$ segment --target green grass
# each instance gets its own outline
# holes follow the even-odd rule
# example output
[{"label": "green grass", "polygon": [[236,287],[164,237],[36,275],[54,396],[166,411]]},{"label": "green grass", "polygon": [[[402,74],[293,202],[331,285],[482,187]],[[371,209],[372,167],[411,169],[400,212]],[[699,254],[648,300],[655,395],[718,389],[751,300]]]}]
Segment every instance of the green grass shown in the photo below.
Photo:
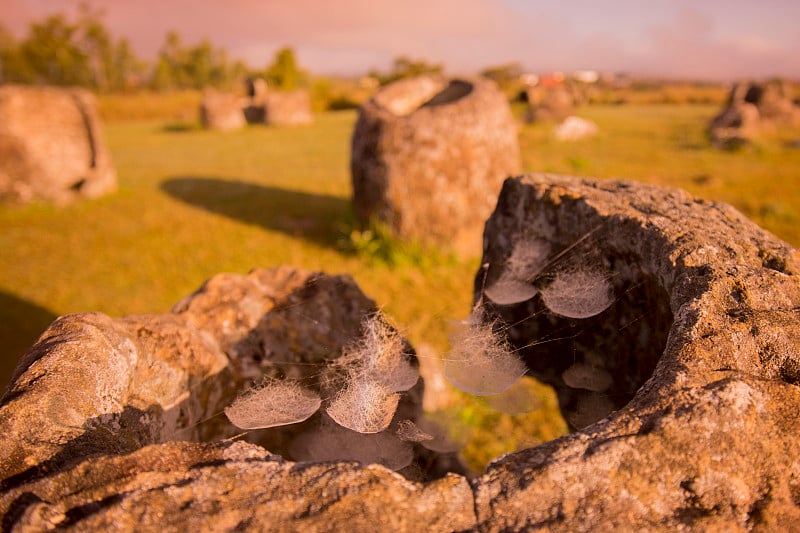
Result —
[{"label": "green grass", "polygon": [[[15,360],[56,315],[92,310],[114,315],[167,312],[176,301],[197,289],[204,280],[218,272],[247,272],[253,268],[289,264],[308,269],[351,274],[413,341],[445,346],[448,320],[468,315],[471,298],[469,290],[478,261],[443,261],[415,266],[416,260],[401,269],[342,248],[341,241],[349,239],[349,143],[355,112],[340,112],[320,115],[312,128],[278,128],[256,127],[230,133],[195,130],[171,132],[160,122],[127,122],[107,124],[106,135],[119,173],[120,191],[114,195],[61,208],[38,206],[0,210],[0,246],[5,252],[0,257],[0,290],[12,302],[2,307],[3,362],[2,387],[7,381]],[[20,331],[23,319],[34,313],[39,319]],[[432,303],[427,295],[444,296]]]},{"label": "green grass", "polygon": [[[349,237],[349,142],[356,114],[351,111],[319,114],[312,128],[251,127],[238,132],[224,133],[174,127],[175,120],[186,120],[192,113],[170,112],[161,120],[135,120],[135,106],[101,99],[104,114],[113,118],[115,109],[122,120],[106,122],[106,135],[119,175],[120,190],[116,194],[59,208],[39,205],[0,209],[0,386],[4,388],[17,358],[56,315],[91,310],[114,315],[167,312],[176,301],[198,288],[204,280],[219,272],[245,273],[254,268],[286,264],[333,273],[350,273],[414,344],[426,343],[445,351],[449,321],[465,317],[470,311],[472,281],[479,259],[419,261],[419,250],[409,251],[407,262],[390,249],[391,262],[379,260],[386,243]],[[710,149],[703,130],[716,108],[708,106],[653,105],[584,107],[580,114],[597,122],[601,131],[597,138],[561,144],[551,138],[551,124],[524,125],[520,133],[525,170],[633,179],[684,188],[700,196],[729,202],[795,246],[800,244],[800,178],[800,151],[783,145],[791,136],[773,135],[734,153]],[[565,430],[550,397],[543,412],[526,417],[502,415],[489,409],[486,400],[469,401],[460,416],[468,423],[484,428],[467,450],[471,465],[476,468],[492,457],[528,442],[553,438]]]}]

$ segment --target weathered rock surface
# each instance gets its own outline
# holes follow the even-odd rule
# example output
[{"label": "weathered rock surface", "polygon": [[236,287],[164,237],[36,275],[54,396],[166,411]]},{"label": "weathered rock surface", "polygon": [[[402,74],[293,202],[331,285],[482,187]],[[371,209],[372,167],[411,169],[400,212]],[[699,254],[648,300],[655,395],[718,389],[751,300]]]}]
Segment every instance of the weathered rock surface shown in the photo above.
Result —
[{"label": "weathered rock surface", "polygon": [[[475,522],[467,479],[444,473],[460,467],[450,454],[439,454],[396,438],[394,424],[381,437],[364,436],[333,425],[322,411],[300,424],[250,432],[247,437],[253,444],[232,441],[239,432],[221,412],[252,378],[296,379],[309,389],[321,390],[318,383],[346,346],[360,336],[363,319],[378,310],[349,277],[318,274],[286,268],[255,271],[247,276],[225,274],[212,277],[198,292],[177,304],[171,314],[136,316],[113,319],[95,312],[58,318],[22,359],[0,406],[0,424],[5,438],[0,443],[0,509],[5,529],[61,527],[94,530],[112,527],[128,530],[159,527],[217,529],[242,525],[252,530],[309,528],[360,527],[386,519],[401,530],[431,525],[440,530]],[[403,476],[377,464],[363,466],[356,462],[324,463],[292,463],[293,443],[302,438],[304,452],[313,438],[324,439],[325,454],[336,446],[335,438],[351,449],[337,450],[332,457],[365,457],[361,448],[391,446],[409,455],[410,466],[397,465]],[[393,421],[417,420],[421,414],[422,381],[403,395]],[[378,460],[393,463],[393,459],[368,450]],[[438,478],[425,485],[411,481]],[[426,502],[426,510],[415,504],[420,498]],[[384,514],[395,508],[392,518]]]},{"label": "weathered rock surface", "polygon": [[5,85],[0,87],[0,202],[24,204],[36,200],[61,204],[83,197],[94,198],[117,190],[116,174],[108,151],[105,145],[93,95],[85,90]]},{"label": "weathered rock surface", "polygon": [[467,528],[474,523],[471,492],[465,477],[450,475],[424,485],[412,482],[378,465],[359,466],[355,463],[291,463],[269,454],[264,448],[244,442],[209,444],[171,442],[144,447],[128,454],[100,456],[38,479],[25,479],[24,490],[7,490],[0,501],[5,526],[27,531],[61,528],[84,531],[220,531],[236,530],[257,531],[374,531],[377,526],[393,531],[448,531]]},{"label": "weathered rock surface", "polygon": [[386,224],[402,240],[416,240],[454,250],[465,255],[477,255],[480,250],[480,236],[484,220],[490,213],[504,179],[519,172],[520,159],[516,125],[505,97],[493,82],[483,79],[452,79],[425,76],[398,81],[387,86],[362,105],[353,135],[351,164],[355,214],[364,227],[373,219]]},{"label": "weathered rock surface", "polygon": [[[113,319],[97,314],[72,315],[58,319],[25,356],[0,406],[0,515],[5,530],[41,530],[58,526],[78,530],[373,530],[378,526],[396,530],[560,531],[791,530],[800,522],[800,355],[800,259],[797,250],[757,227],[729,206],[699,200],[683,192],[620,181],[535,175],[507,180],[485,232],[484,268],[476,275],[476,298],[510,271],[545,295],[562,273],[602,272],[610,304],[589,317],[568,319],[554,314],[547,305],[563,310],[589,300],[561,301],[559,306],[538,294],[526,301],[504,306],[481,302],[502,321],[533,376],[555,386],[564,414],[580,431],[548,443],[499,458],[476,480],[449,473],[433,481],[415,482],[382,466],[343,462],[293,462],[272,454],[292,433],[250,434],[250,442],[234,442],[235,429],[218,413],[249,377],[262,373],[311,380],[320,361],[326,361],[359,332],[360,319],[375,308],[349,278],[317,275],[285,268],[214,277],[167,315]],[[409,394],[407,413],[419,412],[420,385]]]},{"label": "weathered rock surface", "polygon": [[241,98],[233,94],[220,93],[210,90],[204,92],[200,105],[199,111],[201,124],[208,129],[214,129],[224,131],[230,131],[243,128],[247,123],[245,119],[245,101]]},{"label": "weathered rock surface", "polygon": [[[550,312],[540,296],[510,306],[488,306],[511,326],[507,334],[535,377],[554,386],[566,419],[583,430],[533,449],[506,456],[493,464],[475,484],[479,529],[494,531],[539,529],[569,531],[598,530],[783,530],[800,523],[800,416],[800,258],[796,250],[753,224],[730,206],[696,199],[683,192],[620,181],[596,181],[547,175],[535,175],[506,181],[496,210],[486,225],[484,262],[490,266],[476,276],[476,294],[499,279],[508,268],[514,248],[541,251],[525,255],[529,270],[525,280],[544,292],[557,276],[576,271],[603,272],[613,301],[607,309],[587,319],[568,319]],[[590,371],[588,381],[575,380],[575,367]]]}]

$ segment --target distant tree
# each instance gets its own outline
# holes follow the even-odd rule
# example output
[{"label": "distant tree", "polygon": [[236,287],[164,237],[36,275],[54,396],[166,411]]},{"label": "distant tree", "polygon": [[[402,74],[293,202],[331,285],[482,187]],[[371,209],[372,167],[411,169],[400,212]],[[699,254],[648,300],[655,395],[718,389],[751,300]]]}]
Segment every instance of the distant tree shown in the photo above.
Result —
[{"label": "distant tree", "polygon": [[126,90],[141,84],[146,70],[146,63],[138,58],[133,51],[127,39],[121,38],[117,42],[113,50],[109,72],[109,88],[112,90]]},{"label": "distant tree", "polygon": [[179,88],[187,84],[183,72],[187,54],[184,48],[180,35],[175,31],[170,31],[166,34],[164,42],[160,49],[154,70],[152,83],[155,89],[160,90],[167,90]]},{"label": "distant tree", "polygon": [[64,15],[52,15],[41,22],[35,22],[31,24],[27,38],[21,42],[19,50],[22,60],[29,66],[32,76],[31,81],[39,83],[48,83],[58,85],[91,85],[91,74],[89,68],[87,56],[78,42],[78,26],[67,22]]},{"label": "distant tree", "polygon": [[127,88],[143,72],[143,63],[137,59],[128,42],[123,39],[115,42],[102,21],[102,12],[93,10],[85,5],[81,5],[79,15],[75,21],[69,21],[63,14],[56,14],[30,25],[28,33],[21,42],[15,43],[9,34],[0,30],[0,59],[2,81],[22,83],[42,83],[58,85],[79,85],[101,90],[118,90]]},{"label": "distant tree", "polygon": [[394,60],[394,73],[403,77],[410,77],[425,74],[440,74],[443,70],[443,66],[440,64],[434,64],[421,59],[415,60],[402,56]]},{"label": "distant tree", "polygon": [[99,89],[108,89],[112,75],[114,46],[110,33],[101,21],[103,15],[102,11],[93,10],[88,4],[81,4],[79,18],[75,25],[76,31],[75,38],[77,47],[83,55],[85,64],[90,80],[88,84]]},{"label": "distant tree", "polygon": [[496,82],[503,92],[510,98],[518,97],[524,85],[521,81],[521,77],[523,73],[522,67],[517,63],[508,63],[499,65],[487,67],[480,72],[481,76],[488,78]]},{"label": "distant tree", "polygon": [[[215,52],[212,46],[208,40],[204,38],[197,46],[187,49],[186,53],[185,74],[190,84],[196,87],[204,87],[213,85],[213,80],[218,82],[221,80],[214,80],[215,74],[219,74],[219,69],[215,62]],[[223,51],[223,62],[225,60]]]},{"label": "distant tree", "polygon": [[518,81],[522,73],[522,67],[517,63],[508,63],[500,65],[487,67],[480,72],[482,76],[493,80],[502,86],[506,84]]},{"label": "distant tree", "polygon": [[90,86],[100,90],[126,90],[140,83],[145,70],[145,63],[137,58],[127,39],[122,38],[115,40],[102,21],[105,14],[103,10],[94,8],[83,2],[79,7],[79,15],[76,23],[78,31],[77,36],[78,46],[85,55],[91,76]]},{"label": "distant tree", "polygon": [[212,86],[220,88],[229,88],[234,82],[238,82],[247,75],[247,67],[240,61],[231,61],[226,50],[222,48],[214,48],[210,42],[204,40],[197,46],[189,50],[189,68],[195,87]]},{"label": "distant tree", "polygon": [[405,56],[401,56],[394,59],[392,70],[387,73],[383,73],[376,71],[371,71],[370,76],[376,78],[382,86],[400,79],[418,76],[425,74],[442,74],[444,65],[431,63],[423,59],[411,59]]},{"label": "distant tree", "polygon": [[[147,81],[151,87],[161,90],[191,88],[202,88],[207,86],[226,87],[246,75],[247,69],[243,63],[230,61],[224,49],[214,47],[207,39],[194,46],[185,46],[178,32],[172,31],[167,33],[155,64],[151,67],[137,57],[128,41],[123,38],[115,39],[103,23],[104,12],[81,3],[76,20],[69,20],[62,14],[54,14],[42,20],[31,23],[27,35],[18,43],[9,32],[0,25],[0,82],[31,83],[84,86],[102,91],[122,91],[138,86]],[[149,80],[145,79],[149,69]]]},{"label": "distant tree", "polygon": [[309,77],[307,72],[299,68],[295,56],[294,51],[288,47],[284,47],[277,52],[272,63],[267,69],[265,73],[265,78],[270,86],[282,90],[291,90],[308,84]]},{"label": "distant tree", "polygon": [[215,48],[206,38],[194,46],[185,46],[179,34],[171,30],[166,36],[154,68],[152,78],[152,86],[158,90],[213,87],[227,87],[235,80],[244,76],[246,69],[242,63],[238,62],[230,63],[227,53],[223,48]]},{"label": "distant tree", "polygon": [[33,74],[21,56],[18,45],[12,34],[4,27],[0,24],[0,83],[7,82],[12,82],[23,83],[28,82],[33,79]]}]

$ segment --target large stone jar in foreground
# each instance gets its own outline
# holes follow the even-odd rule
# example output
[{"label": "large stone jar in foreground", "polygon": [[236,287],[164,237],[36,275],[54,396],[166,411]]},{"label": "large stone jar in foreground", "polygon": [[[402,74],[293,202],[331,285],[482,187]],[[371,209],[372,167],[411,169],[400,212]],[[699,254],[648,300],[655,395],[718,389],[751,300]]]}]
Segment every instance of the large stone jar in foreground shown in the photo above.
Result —
[{"label": "large stone jar in foreground", "polygon": [[387,86],[362,105],[353,135],[351,165],[355,214],[364,227],[373,219],[388,225],[397,237],[445,247],[466,255],[480,253],[482,223],[491,211],[503,180],[519,172],[520,159],[516,125],[505,97],[493,82],[480,78],[456,79],[425,76],[397,81]]},{"label": "large stone jar in foreground", "polygon": [[[25,356],[0,406],[0,513],[5,530],[39,530],[56,527],[84,530],[245,530],[562,531],[790,530],[800,522],[800,316],[800,259],[796,250],[753,224],[730,206],[695,199],[684,192],[619,181],[536,175],[507,180],[485,231],[484,263],[476,277],[475,299],[523,358],[530,373],[555,387],[564,413],[576,432],[543,445],[500,457],[474,480],[452,473],[434,479],[396,473],[383,466],[349,461],[293,462],[275,454],[284,441],[254,434],[248,443],[226,438],[236,431],[218,414],[246,377],[266,370],[286,374],[316,368],[357,332],[363,314],[375,308],[348,278],[315,275],[284,269],[215,277],[168,315],[112,319],[95,313],[58,319]],[[409,391],[404,417],[418,414],[420,386]]]},{"label": "large stone jar in foreground", "polygon": [[[684,192],[622,181],[591,180],[549,175],[535,175],[508,180],[485,230],[484,267],[476,277],[476,295],[506,329],[509,340],[533,376],[555,387],[564,416],[580,432],[497,460],[475,484],[479,527],[492,531],[525,530],[673,531],[682,529],[728,531],[793,529],[800,521],[800,274],[799,252],[755,225],[730,206],[697,199]],[[490,302],[492,296],[508,305]]]},{"label": "large stone jar in foreground", "polygon": [[35,200],[62,204],[81,197],[94,198],[116,190],[117,180],[110,154],[105,144],[94,97],[90,92],[80,89],[0,85],[0,202],[24,204]]}]

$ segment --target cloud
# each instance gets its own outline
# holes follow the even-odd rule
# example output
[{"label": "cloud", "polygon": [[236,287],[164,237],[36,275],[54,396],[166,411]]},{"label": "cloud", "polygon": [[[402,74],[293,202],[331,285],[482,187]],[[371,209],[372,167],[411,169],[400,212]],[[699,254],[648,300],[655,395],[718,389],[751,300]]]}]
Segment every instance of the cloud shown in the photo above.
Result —
[{"label": "cloud", "polygon": [[287,7],[284,2],[267,2],[257,7],[264,25],[255,31],[246,27],[237,29],[250,34],[255,40],[239,47],[246,54],[283,44],[293,45],[299,50],[301,59],[308,55],[308,59],[332,66],[338,65],[353,69],[385,66],[396,56],[405,55],[447,62],[449,67],[473,67],[485,58],[500,56],[497,38],[497,28],[508,28],[515,24],[513,13],[488,0],[411,0],[404,2],[346,0],[324,5],[311,0],[300,0]]},{"label": "cloud", "polygon": [[25,27],[32,16],[28,7],[23,0],[5,0],[2,12],[0,16],[0,24],[16,33],[21,33],[18,31]]},{"label": "cloud", "polygon": [[[360,74],[372,68],[387,69],[396,56],[404,55],[444,63],[449,72],[473,72],[490,65],[517,62],[534,71],[589,68],[659,75],[724,78],[745,76],[796,75],[800,70],[800,35],[794,27],[800,8],[794,0],[772,0],[768,3],[738,3],[735,7],[721,0],[690,4],[671,0],[618,0],[611,11],[606,3],[583,0],[557,3],[511,0],[339,0],[330,3],[316,0],[229,0],[223,3],[210,0],[140,0],[133,2],[114,0],[93,0],[92,5],[105,8],[105,20],[114,35],[129,37],[138,53],[148,58],[154,57],[167,31],[175,29],[190,45],[205,37],[256,68],[266,65],[280,46],[294,46],[301,64],[313,72]],[[57,11],[76,13],[78,0],[5,0],[1,22],[21,36],[28,22]]]},{"label": "cloud", "polygon": [[636,65],[638,71],[652,74],[665,73],[700,78],[723,79],[734,77],[766,77],[800,71],[800,57],[785,48],[775,41],[762,36],[758,40],[759,46],[753,46],[753,37],[727,34],[717,28],[718,23],[711,16],[692,9],[684,9],[676,13],[669,23],[651,28],[645,40],[644,52]]}]

